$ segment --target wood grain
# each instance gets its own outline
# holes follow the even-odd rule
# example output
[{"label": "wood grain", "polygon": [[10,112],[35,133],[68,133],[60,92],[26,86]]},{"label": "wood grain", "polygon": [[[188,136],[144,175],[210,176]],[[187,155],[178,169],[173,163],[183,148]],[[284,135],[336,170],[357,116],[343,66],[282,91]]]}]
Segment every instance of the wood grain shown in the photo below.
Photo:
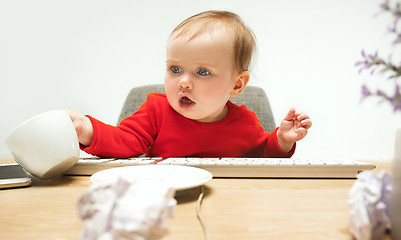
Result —
[{"label": "wood grain", "polygon": [[[349,221],[347,200],[349,191],[356,179],[254,179],[214,178],[205,185],[205,195],[201,209],[206,224],[210,234],[211,239],[221,240],[246,239],[321,239],[352,240],[348,227]],[[61,176],[45,181],[35,178],[31,187],[0,190],[0,239],[52,239],[78,239],[84,227],[83,223],[79,217],[77,208],[78,200],[90,185],[89,177],[73,176]],[[168,219],[169,235],[163,238],[169,240],[196,240],[205,239],[196,214],[196,202],[200,192],[200,188],[195,188],[180,193],[176,198],[178,203],[176,209],[174,218]],[[378,167],[375,171],[383,169],[391,172],[391,164],[387,161],[375,162]],[[11,163],[12,159],[0,159],[0,163]]]}]

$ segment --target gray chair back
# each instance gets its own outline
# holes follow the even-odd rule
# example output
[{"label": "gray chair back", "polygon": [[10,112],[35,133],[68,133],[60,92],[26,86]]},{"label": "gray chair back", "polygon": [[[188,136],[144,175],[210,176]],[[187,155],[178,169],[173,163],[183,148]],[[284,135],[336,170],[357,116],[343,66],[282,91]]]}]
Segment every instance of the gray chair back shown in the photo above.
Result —
[{"label": "gray chair back", "polygon": [[[275,123],[271,108],[267,97],[264,90],[261,88],[253,86],[247,86],[239,96],[229,99],[234,103],[238,105],[244,104],[251,111],[255,112],[260,121],[260,124],[264,127],[265,131],[272,132],[275,128]],[[145,85],[147,86],[136,87],[131,90],[126,99],[119,117],[118,124],[125,118],[131,116],[146,100],[148,93],[155,92],[164,93],[164,85]]]}]

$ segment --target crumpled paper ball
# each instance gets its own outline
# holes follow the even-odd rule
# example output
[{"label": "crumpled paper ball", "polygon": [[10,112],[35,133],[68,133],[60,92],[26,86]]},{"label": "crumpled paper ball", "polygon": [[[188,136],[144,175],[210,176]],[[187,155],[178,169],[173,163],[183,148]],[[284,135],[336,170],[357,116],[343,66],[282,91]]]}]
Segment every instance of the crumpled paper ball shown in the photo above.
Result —
[{"label": "crumpled paper ball", "polygon": [[128,240],[154,240],[159,239],[168,233],[166,218],[173,217],[177,200],[174,199],[175,189],[166,181],[146,179],[140,180],[129,180],[119,177],[114,181],[109,183],[97,184],[93,184],[84,195],[80,198],[78,207],[80,216],[84,223],[84,229],[81,235],[81,239],[88,240],[92,239],[101,240],[121,239]]},{"label": "crumpled paper ball", "polygon": [[386,229],[390,229],[391,227],[390,215],[391,209],[392,183],[391,177],[387,172],[382,171],[378,174],[373,171],[363,171],[357,175],[357,179],[350,191],[349,194],[348,204],[350,213],[350,230],[351,232],[357,240],[372,240],[381,239]]}]

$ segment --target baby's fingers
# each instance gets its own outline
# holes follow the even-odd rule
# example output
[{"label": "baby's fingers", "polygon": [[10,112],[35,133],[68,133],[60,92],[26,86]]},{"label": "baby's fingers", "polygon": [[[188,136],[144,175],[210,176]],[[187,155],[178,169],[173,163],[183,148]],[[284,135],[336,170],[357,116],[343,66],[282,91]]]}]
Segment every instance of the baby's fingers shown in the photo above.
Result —
[{"label": "baby's fingers", "polygon": [[298,137],[297,141],[298,141],[304,138],[307,134],[308,130],[305,128],[299,128],[295,130],[295,134],[296,133]]},{"label": "baby's fingers", "polygon": [[309,119],[309,117],[306,113],[302,112],[297,112],[295,115],[296,119],[299,121],[306,120],[304,119]]},{"label": "baby's fingers", "polygon": [[306,128],[307,129],[311,127],[312,126],[312,122],[309,117],[306,113],[301,112],[296,114],[296,120],[300,122],[302,127]]},{"label": "baby's fingers", "polygon": [[312,121],[310,119],[306,119],[302,121],[301,120],[301,124],[303,128],[308,129],[312,126]]},{"label": "baby's fingers", "polygon": [[290,108],[290,109],[286,115],[283,120],[290,121],[292,121],[296,115],[295,108]]}]

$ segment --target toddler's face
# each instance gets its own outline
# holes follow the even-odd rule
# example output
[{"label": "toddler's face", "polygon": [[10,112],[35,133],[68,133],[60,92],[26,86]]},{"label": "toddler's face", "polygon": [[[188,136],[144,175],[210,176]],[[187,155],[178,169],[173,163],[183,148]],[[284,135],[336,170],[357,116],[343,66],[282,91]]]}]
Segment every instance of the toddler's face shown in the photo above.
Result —
[{"label": "toddler's face", "polygon": [[165,89],[168,100],[173,109],[185,117],[202,122],[215,122],[225,117],[228,113],[228,108],[226,104],[235,85],[235,77],[237,73],[233,65],[233,45],[232,41],[227,41],[225,37],[217,34],[212,36],[208,33],[204,33],[190,40],[187,34],[176,38],[174,34],[170,39],[167,48],[167,55],[165,81]]}]

